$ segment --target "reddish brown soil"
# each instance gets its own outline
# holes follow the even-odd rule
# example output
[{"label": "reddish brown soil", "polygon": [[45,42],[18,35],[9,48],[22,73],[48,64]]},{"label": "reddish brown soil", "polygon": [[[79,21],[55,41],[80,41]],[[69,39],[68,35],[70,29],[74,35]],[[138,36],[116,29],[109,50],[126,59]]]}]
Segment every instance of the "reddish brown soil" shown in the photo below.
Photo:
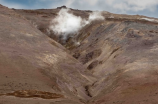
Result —
[{"label": "reddish brown soil", "polygon": [[[0,96],[0,103],[5,104],[10,104],[14,103],[21,104],[76,104],[158,104],[158,70],[157,65],[158,61],[158,23],[155,21],[142,20],[141,18],[148,18],[148,17],[136,15],[134,16],[114,14],[106,12],[102,12],[106,20],[94,21],[79,31],[79,35],[75,35],[74,37],[68,39],[66,43],[62,45],[57,42],[63,43],[60,38],[56,37],[54,33],[49,34],[47,30],[49,27],[51,21],[57,14],[61,8],[55,9],[25,10],[21,10],[9,9],[3,6],[0,6],[0,61],[0,93],[3,95],[13,95],[11,96]],[[72,13],[83,18],[88,18],[88,16],[91,11],[83,11],[71,9]],[[47,92],[43,95],[53,96],[55,94],[59,95],[57,99],[52,99],[42,100],[40,96],[44,94],[42,92]],[[15,96],[15,94],[25,95],[25,93],[20,91],[26,91],[26,94],[33,93],[30,98],[20,98]],[[81,43],[78,47],[74,44],[74,40]],[[36,98],[33,97],[38,96],[33,92],[37,91],[41,94]]]}]

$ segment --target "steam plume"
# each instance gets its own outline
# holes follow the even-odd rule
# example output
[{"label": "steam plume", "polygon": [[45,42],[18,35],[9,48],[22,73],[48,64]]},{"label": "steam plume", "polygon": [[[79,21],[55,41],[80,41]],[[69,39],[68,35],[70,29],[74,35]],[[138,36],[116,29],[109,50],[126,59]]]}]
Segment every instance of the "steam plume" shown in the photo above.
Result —
[{"label": "steam plume", "polygon": [[71,10],[67,9],[61,9],[58,14],[56,18],[52,20],[50,28],[56,35],[61,35],[64,40],[67,39],[67,36],[70,35],[76,34],[80,29],[91,22],[95,20],[103,20],[104,18],[101,14],[101,12],[92,12],[89,16],[88,20],[84,19],[83,20],[80,16],[76,16],[71,13],[68,12]]}]

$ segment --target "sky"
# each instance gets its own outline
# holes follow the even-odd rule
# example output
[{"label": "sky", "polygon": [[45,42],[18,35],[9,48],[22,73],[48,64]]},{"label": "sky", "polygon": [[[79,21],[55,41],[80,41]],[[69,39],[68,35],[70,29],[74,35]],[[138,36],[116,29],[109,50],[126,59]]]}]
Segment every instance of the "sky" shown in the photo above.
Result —
[{"label": "sky", "polygon": [[10,8],[21,9],[50,9],[58,7],[64,5],[70,8],[83,10],[106,11],[113,13],[121,14],[140,15],[145,15],[145,16],[158,18],[158,0],[0,0],[0,4],[1,4]]}]

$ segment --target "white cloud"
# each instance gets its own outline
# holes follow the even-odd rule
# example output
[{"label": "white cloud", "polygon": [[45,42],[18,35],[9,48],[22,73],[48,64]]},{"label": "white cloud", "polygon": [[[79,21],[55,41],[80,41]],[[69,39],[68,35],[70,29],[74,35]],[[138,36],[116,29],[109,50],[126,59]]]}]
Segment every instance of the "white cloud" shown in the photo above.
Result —
[{"label": "white cloud", "polygon": [[32,5],[28,5],[24,4],[23,5],[7,2],[7,0],[0,0],[0,3],[11,8],[26,8],[30,9],[37,8],[55,8],[59,6],[66,5],[68,7],[75,8],[73,9],[90,10],[96,10],[107,11],[115,13],[119,13],[134,14],[139,14],[151,16],[155,16],[158,17],[157,10],[158,12],[157,6],[158,8],[158,0],[32,0],[28,0],[33,3]]},{"label": "white cloud", "polygon": [[[144,1],[140,0],[127,0],[129,1],[126,0],[126,2],[129,3],[127,4],[132,6],[131,9],[135,10],[136,11],[143,10],[147,9],[151,11],[155,10],[155,9],[158,4],[158,0],[142,0]],[[129,9],[130,9],[131,8],[129,8]]]},{"label": "white cloud", "polygon": [[97,5],[98,0],[85,0],[89,5],[94,6],[96,3]]},{"label": "white cloud", "polygon": [[[156,9],[156,7],[158,4],[158,0],[113,0],[109,3],[109,7],[110,6],[114,9],[116,9],[127,12],[128,11],[135,11],[135,12],[139,11],[148,10],[152,12]],[[110,0],[106,0],[108,1]]]},{"label": "white cloud", "polygon": [[66,5],[66,6],[70,7],[74,1],[75,0],[67,0]]},{"label": "white cloud", "polygon": [[68,2],[73,1],[72,3],[67,6],[80,9],[84,10],[82,9],[97,10],[103,10],[116,13],[128,13],[132,12],[133,13],[138,13],[139,15],[139,12],[146,11],[150,12],[154,14],[156,12],[157,8],[156,8],[158,5],[158,0],[74,0],[76,1],[72,0],[69,0],[64,2]]}]

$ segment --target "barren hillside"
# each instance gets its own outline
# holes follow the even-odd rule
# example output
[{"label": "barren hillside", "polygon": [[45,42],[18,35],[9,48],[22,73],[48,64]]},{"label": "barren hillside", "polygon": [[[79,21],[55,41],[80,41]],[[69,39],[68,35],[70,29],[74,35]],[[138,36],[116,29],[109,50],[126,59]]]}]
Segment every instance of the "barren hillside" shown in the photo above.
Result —
[{"label": "barren hillside", "polygon": [[[5,104],[84,104],[158,104],[158,70],[157,66],[158,62],[158,19],[143,16],[135,15],[134,16],[122,14],[113,14],[106,11],[102,12],[103,20],[96,20],[87,24],[76,33],[72,34],[64,41],[54,32],[49,30],[54,18],[56,18],[60,10],[67,7],[59,7],[55,9],[25,10],[8,9],[8,8],[1,5],[0,8],[0,83],[0,103]],[[86,20],[93,11],[85,11],[70,9],[69,12],[74,15]],[[52,24],[56,26],[56,23]]]}]

